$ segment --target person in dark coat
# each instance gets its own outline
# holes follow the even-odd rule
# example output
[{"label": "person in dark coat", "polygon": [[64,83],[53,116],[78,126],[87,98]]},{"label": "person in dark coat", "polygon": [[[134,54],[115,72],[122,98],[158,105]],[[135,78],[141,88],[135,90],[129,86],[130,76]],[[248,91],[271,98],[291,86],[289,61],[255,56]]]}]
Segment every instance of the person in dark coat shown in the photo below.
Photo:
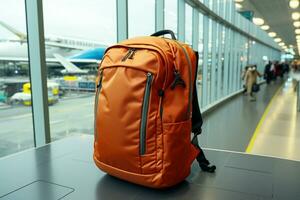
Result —
[{"label": "person in dark coat", "polygon": [[271,70],[271,67],[272,63],[270,60],[266,66],[265,65],[264,76],[265,81],[266,79],[267,84],[269,84],[271,82],[273,74]]}]

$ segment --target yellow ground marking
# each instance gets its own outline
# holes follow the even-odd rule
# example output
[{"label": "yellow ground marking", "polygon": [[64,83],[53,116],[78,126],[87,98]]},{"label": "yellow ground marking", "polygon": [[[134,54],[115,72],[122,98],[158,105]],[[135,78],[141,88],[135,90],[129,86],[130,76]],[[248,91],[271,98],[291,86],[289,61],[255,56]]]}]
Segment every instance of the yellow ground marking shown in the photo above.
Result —
[{"label": "yellow ground marking", "polygon": [[270,108],[273,103],[275,99],[275,96],[276,98],[281,90],[282,90],[283,86],[282,86],[280,87],[279,87],[274,95],[267,106],[257,126],[247,147],[246,149],[246,153],[251,153],[252,150],[256,139],[260,129],[265,120],[267,115],[269,112]]}]

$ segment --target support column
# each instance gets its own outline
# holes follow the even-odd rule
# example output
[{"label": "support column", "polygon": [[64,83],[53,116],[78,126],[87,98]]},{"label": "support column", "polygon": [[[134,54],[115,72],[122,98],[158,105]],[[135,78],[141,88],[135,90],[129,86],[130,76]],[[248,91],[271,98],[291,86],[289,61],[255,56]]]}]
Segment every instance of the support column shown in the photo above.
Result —
[{"label": "support column", "polygon": [[155,30],[158,31],[163,30],[164,28],[164,0],[155,0]]},{"label": "support column", "polygon": [[43,24],[43,8],[41,0],[25,0],[26,8],[27,27],[28,37],[28,46],[30,69],[31,91],[32,97],[32,101],[34,137],[34,143],[36,147],[42,146],[50,142],[51,138],[50,137],[49,112],[48,107],[47,78],[47,69],[45,59],[44,27]]},{"label": "support column", "polygon": [[117,42],[123,41],[124,40],[128,38],[128,1],[126,0],[117,0],[117,36]]}]

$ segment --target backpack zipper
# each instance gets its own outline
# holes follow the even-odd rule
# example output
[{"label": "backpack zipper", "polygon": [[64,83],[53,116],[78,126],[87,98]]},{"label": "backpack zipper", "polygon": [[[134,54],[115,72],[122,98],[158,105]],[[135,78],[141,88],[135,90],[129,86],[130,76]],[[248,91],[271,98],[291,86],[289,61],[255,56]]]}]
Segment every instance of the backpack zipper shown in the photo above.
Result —
[{"label": "backpack zipper", "polygon": [[164,91],[165,90],[161,89],[158,91],[158,95],[160,98],[160,112],[159,110],[161,120],[162,120],[163,112],[163,103],[164,95]]},{"label": "backpack zipper", "polygon": [[151,90],[151,87],[153,76],[149,71],[147,74],[147,77],[145,90],[143,102],[142,109],[142,113],[140,129],[140,155],[144,155],[146,151],[146,133],[148,112],[149,106],[149,102]]},{"label": "backpack zipper", "polygon": [[128,59],[133,59],[134,54],[135,56],[136,51],[137,50],[133,48],[132,47],[131,52],[128,57]]},{"label": "backpack zipper", "polygon": [[121,61],[124,62],[128,59],[133,59],[133,57],[136,51],[137,50],[133,48],[129,48],[128,52],[127,53],[122,59]]},{"label": "backpack zipper", "polygon": [[102,87],[102,81],[103,75],[103,71],[101,71],[100,74],[99,82],[97,84],[96,89],[95,102],[94,117],[94,138],[96,139],[97,134],[96,131],[96,118],[98,107],[98,103],[100,91]]}]

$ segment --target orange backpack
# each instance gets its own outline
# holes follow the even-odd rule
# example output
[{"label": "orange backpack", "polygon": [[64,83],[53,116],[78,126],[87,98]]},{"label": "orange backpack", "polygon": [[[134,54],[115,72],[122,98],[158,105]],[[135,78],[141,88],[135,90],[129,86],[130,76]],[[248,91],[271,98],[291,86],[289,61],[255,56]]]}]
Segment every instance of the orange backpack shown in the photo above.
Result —
[{"label": "orange backpack", "polygon": [[[197,135],[201,133],[202,119],[197,100],[195,80],[197,69],[198,54],[187,45],[177,42],[173,31],[163,30],[149,36],[130,39],[108,48],[99,66],[95,102],[95,126],[94,161],[99,168],[111,175],[138,184],[155,188],[160,188],[172,186],[182,181],[189,175],[192,162],[197,159],[202,170],[211,172],[215,171],[215,166],[210,166],[198,144]],[[173,39],[157,37],[165,34],[171,34]],[[194,134],[192,142],[190,138],[192,129]]]}]

